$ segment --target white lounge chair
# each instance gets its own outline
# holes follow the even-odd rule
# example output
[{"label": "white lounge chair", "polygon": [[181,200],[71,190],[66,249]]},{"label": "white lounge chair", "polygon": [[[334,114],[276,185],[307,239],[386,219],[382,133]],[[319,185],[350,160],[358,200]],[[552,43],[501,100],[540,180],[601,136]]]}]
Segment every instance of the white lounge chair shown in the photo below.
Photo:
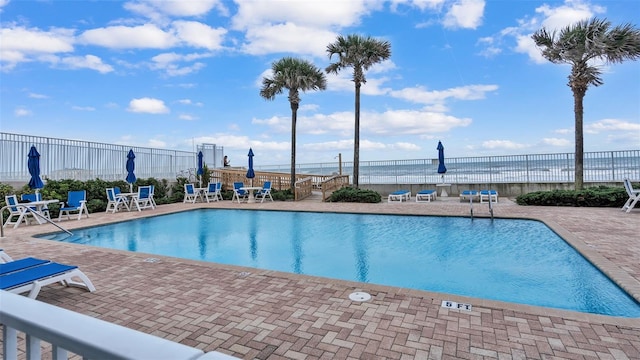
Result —
[{"label": "white lounge chair", "polygon": [[640,189],[634,189],[629,178],[625,178],[623,182],[624,182],[624,186],[627,193],[629,197],[625,203],[621,210],[625,211],[628,213],[633,209],[636,204],[640,199]]},{"label": "white lounge chair", "polygon": [[4,263],[9,262],[14,260],[2,249],[0,249],[0,263]]},{"label": "white lounge chair", "polygon": [[465,200],[469,199],[470,201],[474,201],[474,200],[479,198],[480,195],[479,195],[478,191],[474,190],[465,190],[461,192],[459,196],[461,200]]},{"label": "white lounge chair", "polygon": [[388,203],[396,201],[402,202],[403,201],[409,201],[411,198],[411,192],[407,190],[400,190],[393,192],[388,195]]},{"label": "white lounge chair", "polygon": [[495,190],[481,190],[480,193],[480,203],[489,202],[498,202],[498,192]]},{"label": "white lounge chair", "polygon": [[271,181],[265,181],[263,185],[263,188],[257,192],[256,192],[255,196],[256,200],[261,198],[261,204],[265,199],[266,197],[270,198],[270,199],[273,203],[273,199],[271,195]]},{"label": "white lounge chair", "polygon": [[47,285],[59,282],[66,286],[71,286],[83,288],[91,292],[95,291],[95,287],[87,276],[76,266],[69,265],[33,258],[27,258],[5,263],[0,265],[0,289],[18,294],[26,292],[29,292],[28,297],[34,299],[36,298],[41,288]]},{"label": "white lounge chair", "polygon": [[432,200],[436,200],[437,196],[437,194],[436,190],[422,190],[417,193],[416,194],[415,198],[416,202],[431,202]]},{"label": "white lounge chair", "polygon": [[67,202],[60,202],[60,210],[58,219],[58,223],[62,218],[62,217],[66,212],[67,219],[69,219],[72,212],[78,212],[78,221],[82,218],[83,211],[88,219],[89,215],[88,210],[86,204],[87,199],[85,190],[80,190],[78,191],[69,191],[68,194]]}]

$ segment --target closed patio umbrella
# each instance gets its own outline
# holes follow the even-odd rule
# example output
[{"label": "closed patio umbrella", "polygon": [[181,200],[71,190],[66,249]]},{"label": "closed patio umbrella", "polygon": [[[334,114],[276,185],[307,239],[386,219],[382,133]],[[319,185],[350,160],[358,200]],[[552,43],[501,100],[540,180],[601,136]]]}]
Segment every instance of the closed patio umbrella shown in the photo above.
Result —
[{"label": "closed patio umbrella", "polygon": [[440,140],[437,147],[438,153],[438,168],[437,172],[442,175],[442,180],[444,184],[444,175],[447,171],[446,167],[444,163],[444,147],[441,142]]},{"label": "closed patio umbrella", "polygon": [[250,148],[248,155],[248,170],[246,176],[249,179],[251,179],[251,186],[253,186],[253,178],[255,177],[255,173],[253,167],[253,159],[254,155],[252,149]]},{"label": "closed patio umbrella", "polygon": [[136,177],[134,173],[135,168],[135,164],[134,159],[135,159],[135,155],[132,149],[131,148],[127,156],[127,160],[126,165],[127,175],[126,180],[128,184],[129,182],[130,188],[130,192],[133,192],[133,184],[136,180]]},{"label": "closed patio umbrella", "polygon": [[200,187],[202,187],[202,175],[204,174],[203,155],[202,151],[199,151],[197,155],[197,176],[198,174],[200,180],[199,181]]},{"label": "closed patio umbrella", "polygon": [[36,189],[36,193],[40,189],[44,187],[44,185],[40,177],[40,155],[37,150],[35,146],[31,146],[28,156],[28,169],[31,176],[28,186],[32,189]]}]

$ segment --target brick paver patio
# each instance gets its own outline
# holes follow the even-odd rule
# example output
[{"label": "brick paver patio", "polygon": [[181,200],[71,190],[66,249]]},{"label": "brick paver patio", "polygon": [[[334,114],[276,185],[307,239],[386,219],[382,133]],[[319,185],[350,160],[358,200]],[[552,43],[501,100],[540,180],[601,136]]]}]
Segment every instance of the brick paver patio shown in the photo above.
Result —
[{"label": "brick paver patio", "polygon": [[[42,289],[38,300],[208,351],[215,350],[246,359],[640,359],[640,319],[611,317],[420,291],[217,264],[35,239],[32,234],[56,231],[52,224],[6,229],[0,247],[15,258],[34,256],[77,265],[91,278],[97,289],[95,293],[53,285]],[[544,221],[636,298],[640,300],[640,208],[627,213],[611,208],[521,207],[506,199],[495,205],[495,216],[538,219]],[[440,198],[432,203],[331,204],[305,201],[256,204],[219,203],[162,205],[154,210],[113,214],[95,213],[89,219],[64,221],[60,224],[68,229],[201,207],[469,216],[469,204]],[[443,299],[473,304],[472,311],[452,310],[440,306]],[[347,297],[356,290],[372,294],[372,300],[365,302],[353,302]],[[475,216],[488,216],[487,204],[474,204]],[[154,262],[144,261],[150,257],[158,259]]]}]

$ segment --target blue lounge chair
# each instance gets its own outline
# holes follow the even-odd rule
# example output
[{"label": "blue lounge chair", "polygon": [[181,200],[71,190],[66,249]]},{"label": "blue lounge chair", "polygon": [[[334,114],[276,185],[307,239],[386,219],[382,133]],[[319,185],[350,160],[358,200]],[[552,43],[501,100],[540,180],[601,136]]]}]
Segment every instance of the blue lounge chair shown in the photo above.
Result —
[{"label": "blue lounge chair", "polygon": [[255,195],[256,199],[261,199],[261,203],[265,200],[266,196],[267,198],[268,196],[273,203],[273,199],[271,195],[271,181],[265,181],[262,189],[258,191]]},{"label": "blue lounge chair", "polygon": [[[83,288],[91,292],[95,291],[95,287],[89,279],[78,267],[49,261],[32,258],[27,258],[3,264],[0,264],[0,289],[18,294],[26,292],[29,292],[28,297],[35,299],[42,287],[54,283],[59,282],[66,286],[71,286]],[[81,281],[74,280],[75,277]]]},{"label": "blue lounge chair", "polygon": [[64,202],[60,202],[60,210],[58,219],[58,223],[62,218],[62,217],[66,212],[67,219],[70,219],[70,215],[73,211],[78,213],[78,221],[82,218],[83,211],[88,219],[89,215],[88,210],[86,204],[87,199],[85,190],[80,190],[78,191],[68,191],[68,198],[66,204]]},{"label": "blue lounge chair", "polygon": [[432,200],[436,200],[437,194],[436,190],[421,190],[415,195],[416,202],[431,202]]},{"label": "blue lounge chair", "polygon": [[125,207],[129,211],[130,209],[126,197],[117,195],[114,188],[107,188],[106,191],[108,202],[106,212],[112,211],[110,212],[114,213],[119,211],[121,207]]},{"label": "blue lounge chair", "polygon": [[409,201],[411,198],[411,192],[407,190],[399,190],[394,192],[393,192],[388,195],[388,202],[398,201],[400,202],[405,201]]},{"label": "blue lounge chair", "polygon": [[245,186],[243,182],[234,182],[234,190],[233,188],[234,193],[232,198],[232,202],[236,198],[239,204],[240,202],[240,198],[244,199],[248,197],[248,191],[240,189]]},{"label": "blue lounge chair", "polygon": [[477,198],[479,198],[479,194],[478,191],[474,190],[465,190],[461,192],[459,196],[460,196],[461,201],[469,199],[471,201],[472,201]]},{"label": "blue lounge chair", "polygon": [[480,193],[480,203],[489,202],[498,202],[498,192],[495,190],[481,190]]},{"label": "blue lounge chair", "polygon": [[29,258],[25,258],[12,261],[5,262],[0,264],[0,276],[8,274],[17,271],[23,270],[28,268],[45,264],[51,262],[48,260],[44,260],[31,257],[27,257]]}]

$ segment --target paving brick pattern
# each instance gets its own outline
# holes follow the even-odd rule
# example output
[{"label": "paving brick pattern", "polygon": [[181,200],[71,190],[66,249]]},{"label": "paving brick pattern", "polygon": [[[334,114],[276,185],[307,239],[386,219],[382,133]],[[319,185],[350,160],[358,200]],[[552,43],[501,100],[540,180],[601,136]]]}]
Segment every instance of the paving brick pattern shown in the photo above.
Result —
[{"label": "paving brick pattern", "polygon": [[[55,231],[51,224],[7,229],[0,244],[12,257],[35,256],[78,265],[94,281],[96,293],[53,285],[44,288],[37,299],[45,302],[208,351],[216,350],[245,359],[626,359],[640,359],[640,319],[611,317],[398,288],[285,273],[54,242],[32,238],[32,234]],[[506,199],[495,205],[495,216],[532,218],[544,221],[636,298],[640,300],[640,208],[626,214],[614,208],[521,207]],[[163,205],[154,210],[108,214],[91,214],[90,219],[63,221],[61,225],[71,228],[202,207],[469,216],[469,204],[440,198],[433,203],[330,204],[306,201],[257,204],[233,204],[228,201],[211,204],[181,204]],[[473,304],[472,311],[447,309],[441,306],[443,299]],[[353,302],[347,297],[354,291],[366,291],[373,296],[369,302]],[[487,204],[474,204],[475,216],[489,216]]]}]

